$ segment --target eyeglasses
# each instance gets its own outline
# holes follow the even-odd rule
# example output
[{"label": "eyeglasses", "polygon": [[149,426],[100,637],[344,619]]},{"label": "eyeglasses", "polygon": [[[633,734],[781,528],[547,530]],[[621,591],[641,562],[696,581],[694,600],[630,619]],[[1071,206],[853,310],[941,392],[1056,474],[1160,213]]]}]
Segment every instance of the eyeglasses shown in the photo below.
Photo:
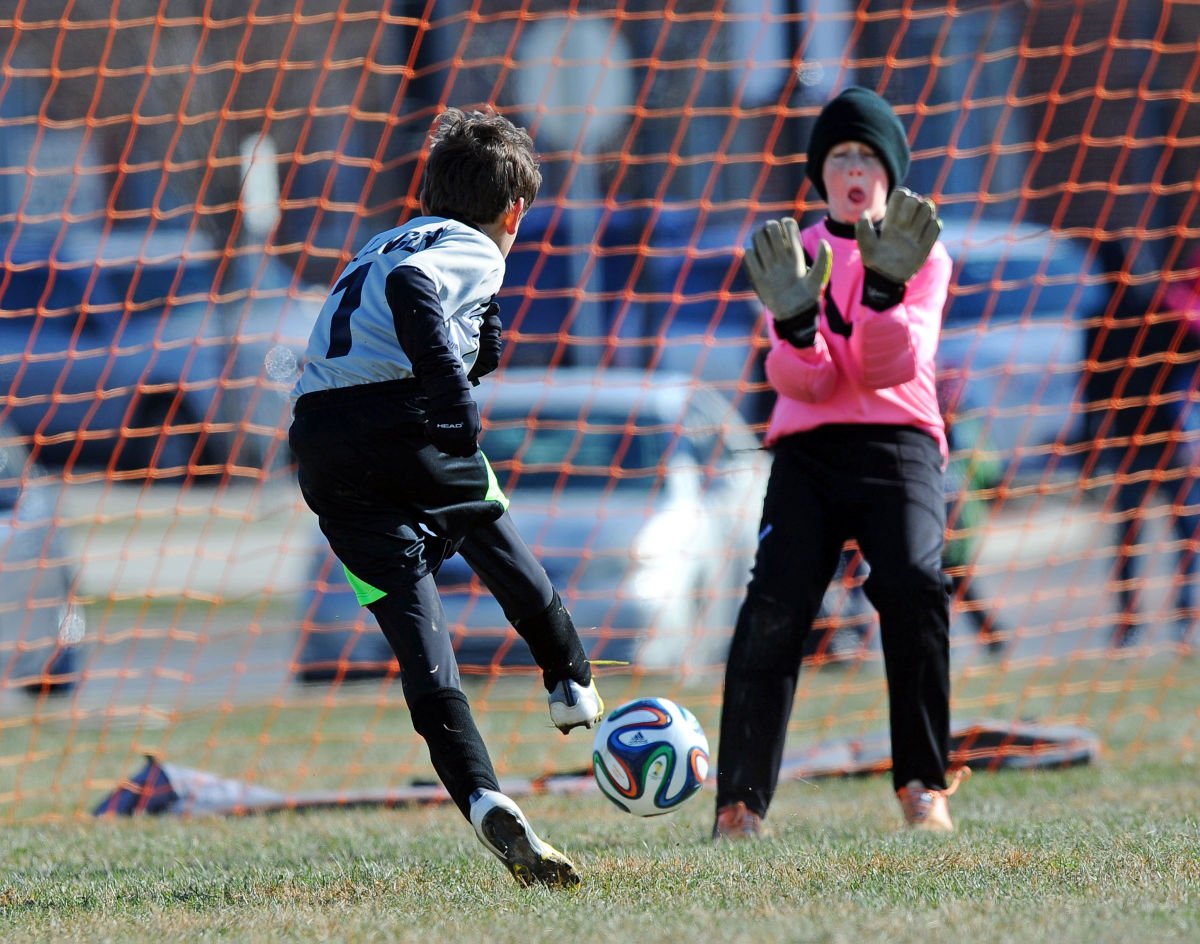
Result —
[{"label": "eyeglasses", "polygon": [[874,151],[866,147],[856,147],[852,146],[845,149],[832,152],[826,157],[826,164],[839,168],[847,167],[854,163],[860,163],[864,166],[871,167],[882,167],[882,160]]}]

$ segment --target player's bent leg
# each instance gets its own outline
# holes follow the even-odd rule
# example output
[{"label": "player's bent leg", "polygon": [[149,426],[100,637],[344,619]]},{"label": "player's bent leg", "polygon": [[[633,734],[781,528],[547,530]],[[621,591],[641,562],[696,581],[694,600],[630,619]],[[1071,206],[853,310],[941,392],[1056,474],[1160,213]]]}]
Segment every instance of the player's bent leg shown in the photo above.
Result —
[{"label": "player's bent leg", "polygon": [[369,605],[384,628],[402,666],[401,678],[415,731],[424,739],[436,773],[452,799],[490,851],[497,855],[521,884],[574,885],[580,880],[570,860],[538,838],[514,803],[499,792],[499,784],[484,741],[474,721],[466,695],[458,688],[458,672],[445,628],[445,619],[430,576],[408,588],[400,587]]},{"label": "player's bent leg", "polygon": [[451,637],[447,630],[447,620],[433,575],[426,574],[418,579],[405,583],[397,582],[366,605],[374,617],[399,663],[401,682],[409,702],[437,689],[459,687],[459,675]]},{"label": "player's bent leg", "polygon": [[481,789],[498,790],[499,786],[488,752],[472,716],[466,695],[457,689],[441,689],[410,703],[410,713],[415,730],[425,740],[432,764],[441,782],[460,811],[469,819],[473,793]]},{"label": "player's bent leg", "polygon": [[497,790],[479,790],[471,795],[469,818],[479,839],[506,867],[517,882],[524,886],[537,884],[567,888],[579,885],[581,878],[573,863],[561,852],[539,838],[534,832],[525,816],[515,802]]},{"label": "player's bent leg", "polygon": [[498,519],[472,529],[465,537],[459,549],[461,555],[500,605],[510,622],[541,611],[549,605],[554,595],[554,588],[545,570],[521,537],[510,515],[506,512]]},{"label": "player's bent leg", "polygon": [[544,685],[548,692],[548,705],[552,723],[565,734],[577,727],[592,728],[603,717],[604,705],[592,677],[591,667],[570,616],[555,591],[549,606],[532,616],[514,621],[514,626],[529,646],[535,660],[542,670]]},{"label": "player's bent leg", "polygon": [[510,516],[506,513],[496,521],[473,529],[461,546],[460,553],[500,604],[507,617],[528,646],[535,662],[542,671],[552,721],[564,734],[577,727],[592,727],[601,719],[604,706],[592,678],[591,667],[573,621],[542,567],[518,533]]},{"label": "player's bent leg", "polygon": [[543,682],[548,692],[548,708],[552,724],[565,734],[578,727],[593,728],[603,717],[605,707],[593,677],[590,665],[568,611],[562,604],[558,593],[554,592],[550,606],[532,618],[516,621],[514,625],[530,647],[543,673]]}]

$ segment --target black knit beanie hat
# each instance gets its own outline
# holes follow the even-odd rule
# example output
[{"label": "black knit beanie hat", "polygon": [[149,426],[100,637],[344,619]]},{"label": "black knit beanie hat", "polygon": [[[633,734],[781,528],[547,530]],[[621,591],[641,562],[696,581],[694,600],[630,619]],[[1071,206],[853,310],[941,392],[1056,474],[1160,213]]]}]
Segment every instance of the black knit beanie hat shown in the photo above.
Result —
[{"label": "black knit beanie hat", "polygon": [[911,161],[911,154],[904,127],[888,103],[876,93],[863,87],[853,86],[846,89],[824,107],[813,126],[808,147],[806,174],[824,200],[828,198],[823,180],[823,167],[829,151],[843,141],[857,141],[869,145],[881,158],[889,179],[889,194],[906,177]]}]

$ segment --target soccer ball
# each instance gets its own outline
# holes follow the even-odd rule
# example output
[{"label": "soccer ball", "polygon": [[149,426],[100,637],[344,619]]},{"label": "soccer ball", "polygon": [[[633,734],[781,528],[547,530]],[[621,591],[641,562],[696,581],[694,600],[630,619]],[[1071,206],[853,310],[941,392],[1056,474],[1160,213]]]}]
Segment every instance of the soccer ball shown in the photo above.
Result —
[{"label": "soccer ball", "polygon": [[710,748],[703,730],[693,714],[671,700],[651,697],[631,701],[613,710],[598,727],[593,746],[593,774],[602,793],[621,809],[634,815],[648,817],[671,812],[699,791],[708,773]]}]

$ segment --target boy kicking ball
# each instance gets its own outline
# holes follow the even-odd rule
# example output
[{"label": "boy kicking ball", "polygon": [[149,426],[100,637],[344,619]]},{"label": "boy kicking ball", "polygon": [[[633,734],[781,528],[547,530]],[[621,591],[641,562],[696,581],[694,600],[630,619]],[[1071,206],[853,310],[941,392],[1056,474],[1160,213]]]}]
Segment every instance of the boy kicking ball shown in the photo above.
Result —
[{"label": "boy kicking ball", "polygon": [[443,561],[459,552],[495,597],[541,667],[552,723],[564,733],[597,724],[604,712],[580,638],[549,577],[521,539],[507,511],[508,502],[478,444],[482,424],[470,388],[500,364],[502,328],[495,299],[522,219],[537,194],[542,179],[529,135],[500,115],[447,109],[435,123],[421,189],[421,217],[372,237],[348,264],[325,302],[308,343],[304,370],[293,391],[294,415],[289,438],[298,466],[299,487],[362,604],[371,611],[398,659],[404,697],[439,778],[482,842],[522,885],[575,886],[581,879],[571,860],[536,835],[519,807],[503,793],[464,692],[434,575]]}]

